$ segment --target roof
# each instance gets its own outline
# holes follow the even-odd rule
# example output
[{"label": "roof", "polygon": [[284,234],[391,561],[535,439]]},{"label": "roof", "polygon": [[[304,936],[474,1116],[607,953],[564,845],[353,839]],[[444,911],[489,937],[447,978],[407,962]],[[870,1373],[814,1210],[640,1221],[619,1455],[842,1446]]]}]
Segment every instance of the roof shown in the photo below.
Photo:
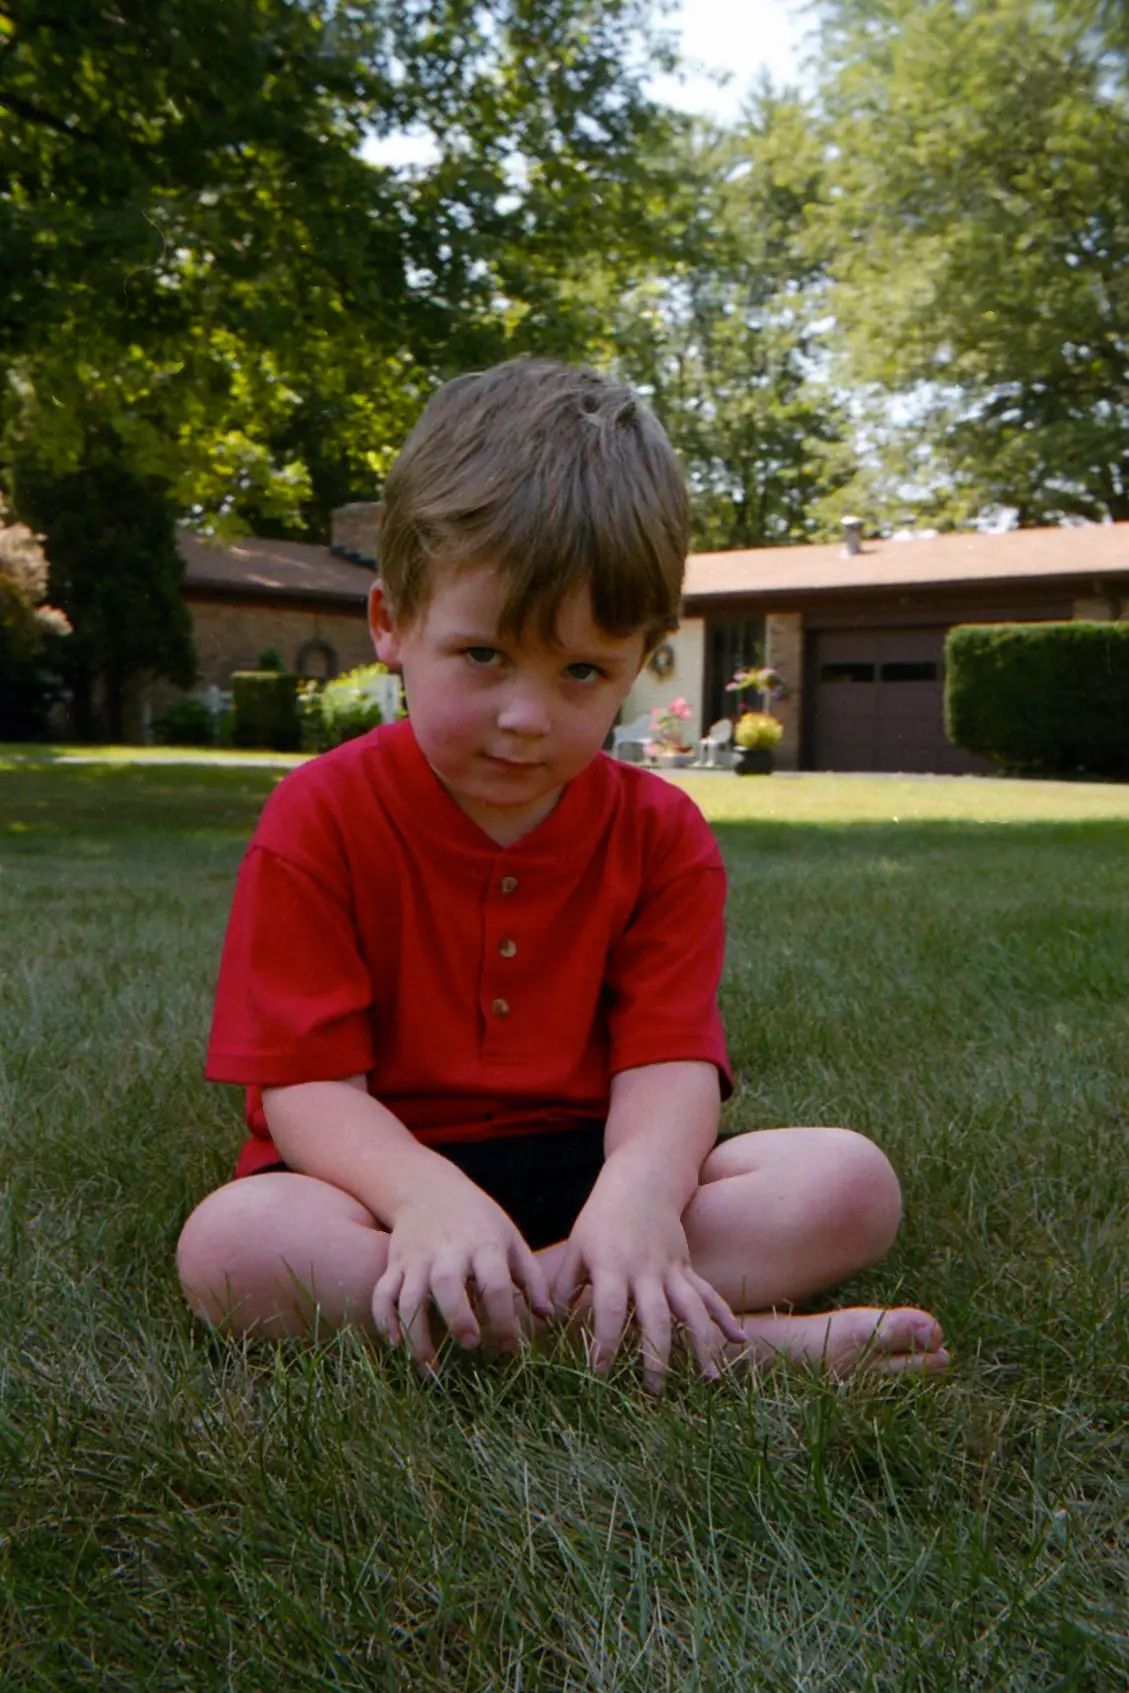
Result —
[{"label": "roof", "polygon": [[247,537],[224,547],[192,534],[182,534],[178,545],[186,564],[184,586],[190,590],[213,590],[225,595],[284,596],[355,603],[360,610],[364,605],[375,576],[372,568],[335,556],[324,546]]},{"label": "roof", "polygon": [[[1129,522],[1111,524],[1015,530],[1000,534],[958,533],[908,539],[866,540],[860,553],[850,556],[839,543],[694,554],[687,560],[684,600],[760,595],[780,598],[795,594],[840,594],[846,591],[1071,579],[1084,582],[1117,576],[1129,579]],[[336,555],[324,546],[247,537],[225,547],[187,533],[178,542],[186,564],[185,587],[228,595],[285,596],[364,605],[375,574],[370,567]]]},{"label": "roof", "polygon": [[688,560],[684,589],[685,600],[721,596],[832,593],[866,589],[1003,583],[1028,579],[1129,577],[1129,521],[1113,524],[1014,530],[1000,534],[956,533],[909,539],[866,540],[860,553],[850,556],[841,543],[768,548],[692,555]]}]

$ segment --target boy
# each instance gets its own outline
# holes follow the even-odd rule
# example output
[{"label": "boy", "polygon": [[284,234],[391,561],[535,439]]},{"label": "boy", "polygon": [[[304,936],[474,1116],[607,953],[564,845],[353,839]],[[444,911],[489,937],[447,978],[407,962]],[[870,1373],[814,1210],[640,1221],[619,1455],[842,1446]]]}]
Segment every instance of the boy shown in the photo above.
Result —
[{"label": "boy", "polygon": [[605,1370],[630,1322],[638,1333],[647,1385],[660,1387],[677,1327],[707,1376],[728,1356],[935,1371],[947,1363],[937,1322],[925,1311],[853,1309],[810,1317],[779,1312],[883,1256],[900,1221],[899,1186],[884,1156],[864,1138],[833,1127],[762,1131],[714,1145],[730,1074],[715,1000],[723,949],[724,870],[712,836],[690,799],[656,775],[605,758],[600,749],[648,653],[676,626],[689,526],[682,472],[660,427],[627,390],[593,373],[542,360],[520,360],[450,383],[432,399],[389,475],[370,625],[378,657],[401,670],[410,714],[291,773],[268,803],[241,870],[218,986],[208,1076],[248,1084],[249,1139],[232,1182],[203,1201],[184,1226],[177,1262],[186,1297],[198,1315],[233,1332],[282,1335],[350,1322],[409,1348],[430,1369],[443,1328],[461,1345],[514,1349],[522,1333],[582,1305],[594,1369]]}]

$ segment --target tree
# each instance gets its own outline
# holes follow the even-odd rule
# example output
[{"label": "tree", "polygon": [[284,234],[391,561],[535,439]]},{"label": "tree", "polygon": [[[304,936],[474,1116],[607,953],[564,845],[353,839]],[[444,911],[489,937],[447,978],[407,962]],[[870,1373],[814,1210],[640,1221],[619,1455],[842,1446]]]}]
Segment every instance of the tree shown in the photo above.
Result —
[{"label": "tree", "polygon": [[104,726],[112,740],[122,740],[127,686],[134,678],[148,674],[164,675],[185,688],[194,680],[195,664],[190,615],[180,590],[184,568],[169,507],[161,491],[118,467],[102,464],[49,481],[25,475],[19,490],[21,502],[46,532],[53,592],[74,629],[57,659],[71,690],[77,732],[87,739]]},{"label": "tree", "polygon": [[1022,524],[1053,521],[1066,514],[1129,519],[1129,45],[1122,8],[1089,0],[822,0],[824,85],[832,184],[824,215],[834,285],[830,298],[846,353],[842,376],[877,399],[878,432],[895,450],[885,454],[887,498],[897,503],[899,481],[943,522],[967,520],[988,506],[1016,507]]},{"label": "tree", "polygon": [[5,504],[0,496],[0,653],[10,662],[26,661],[37,653],[48,635],[70,633],[70,625],[64,613],[57,608],[44,603],[48,589],[48,564],[39,539],[26,525],[8,522]]},{"label": "tree", "polygon": [[[187,678],[191,670],[183,615],[173,615],[177,570],[170,547],[175,516],[222,533],[246,529],[323,538],[331,505],[378,487],[395,449],[439,380],[530,345],[578,351],[589,329],[567,279],[591,252],[613,272],[656,246],[655,198],[640,166],[666,121],[641,92],[645,75],[666,51],[649,26],[651,0],[442,0],[428,7],[370,0],[97,0],[72,8],[47,0],[0,0],[0,461],[10,466],[21,513],[41,524],[75,633],[66,660],[82,725],[89,732],[100,692],[118,734],[125,684],[142,669]],[[413,126],[432,132],[439,156],[431,168],[392,172],[360,157],[363,138]]]},{"label": "tree", "polygon": [[817,135],[802,105],[763,89],[742,125],[728,134],[697,126],[678,145],[669,174],[681,184],[672,215],[686,220],[676,260],[646,277],[622,299],[612,321],[611,350],[626,374],[647,391],[686,466],[694,496],[695,544],[700,550],[763,546],[808,540],[822,527],[835,491],[853,471],[842,406],[821,380],[821,255],[810,237],[807,220],[822,194],[822,163]]},{"label": "tree", "polygon": [[[640,89],[662,46],[648,30],[649,0],[450,0],[425,8],[375,0],[344,8],[329,0],[101,0],[65,9],[44,0],[0,0],[0,283],[3,451],[59,474],[92,464],[95,451],[139,475],[164,481],[177,508],[217,522],[314,526],[346,474],[375,482],[428,392],[445,374],[533,342],[578,343],[569,290],[555,281],[555,261],[598,251],[605,264],[650,242],[637,160],[664,120]],[[398,173],[366,164],[357,154],[363,135],[409,126],[431,130],[441,154],[433,168]]]},{"label": "tree", "polygon": [[44,604],[48,590],[48,565],[40,541],[26,525],[8,522],[5,504],[0,496],[0,739],[26,739],[42,733],[58,687],[57,677],[42,662],[43,650],[53,639],[70,633],[70,623],[58,608]]}]

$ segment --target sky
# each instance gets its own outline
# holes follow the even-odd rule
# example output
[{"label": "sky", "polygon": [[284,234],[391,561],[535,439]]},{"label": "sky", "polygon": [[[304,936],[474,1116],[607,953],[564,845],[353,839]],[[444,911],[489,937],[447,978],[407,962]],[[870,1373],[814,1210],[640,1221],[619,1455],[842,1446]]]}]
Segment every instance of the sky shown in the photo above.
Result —
[{"label": "sky", "polygon": [[[701,67],[678,79],[666,76],[655,78],[650,86],[653,96],[672,106],[727,122],[737,118],[745,93],[764,68],[776,82],[801,80],[807,22],[801,12],[802,0],[681,0],[662,22],[666,28],[681,36],[681,54]],[[397,136],[381,141],[370,140],[363,148],[364,157],[392,166],[427,161],[435,152],[423,137]],[[722,86],[708,73],[726,72],[729,78]]]},{"label": "sky", "polygon": [[810,24],[801,11],[800,0],[683,0],[665,21],[665,27],[681,34],[683,57],[701,63],[704,71],[728,71],[728,81],[721,87],[705,73],[690,74],[681,81],[663,76],[654,80],[651,91],[665,103],[727,123],[738,116],[743,97],[763,69],[777,82],[801,82],[805,40]]}]

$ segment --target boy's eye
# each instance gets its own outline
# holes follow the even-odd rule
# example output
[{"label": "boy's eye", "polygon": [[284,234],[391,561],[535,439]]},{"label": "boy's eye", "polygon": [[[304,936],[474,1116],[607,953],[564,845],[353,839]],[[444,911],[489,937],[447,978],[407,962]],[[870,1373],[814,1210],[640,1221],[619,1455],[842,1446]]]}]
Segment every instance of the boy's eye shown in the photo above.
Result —
[{"label": "boy's eye", "polygon": [[565,667],[565,674],[570,679],[585,683],[591,683],[602,677],[605,673],[596,665],[586,662],[576,662]]},{"label": "boy's eye", "polygon": [[464,655],[473,666],[482,668],[491,667],[500,659],[501,655],[497,649],[489,646],[473,646],[464,649]]}]

